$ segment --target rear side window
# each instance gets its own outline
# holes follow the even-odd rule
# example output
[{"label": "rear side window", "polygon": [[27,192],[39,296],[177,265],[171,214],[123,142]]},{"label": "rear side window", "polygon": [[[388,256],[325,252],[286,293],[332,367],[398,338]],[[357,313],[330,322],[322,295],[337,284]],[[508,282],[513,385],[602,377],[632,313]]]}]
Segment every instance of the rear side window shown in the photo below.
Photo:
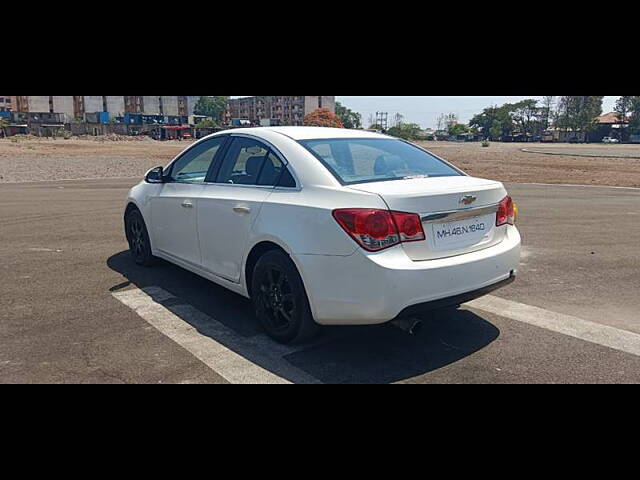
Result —
[{"label": "rear side window", "polygon": [[258,179],[258,185],[266,185],[275,186],[278,181],[282,172],[285,167],[279,159],[274,153],[270,151],[263,166]]},{"label": "rear side window", "polygon": [[294,178],[288,169],[285,167],[280,178],[277,186],[284,187],[289,187],[293,188],[296,187],[296,183]]},{"label": "rear side window", "polygon": [[328,139],[306,140],[299,142],[320,160],[342,184],[349,184],[423,177],[460,176],[464,174],[431,154],[408,143],[400,140],[380,138],[362,139],[363,138],[347,139]]},{"label": "rear side window", "polygon": [[[286,167],[269,147],[257,140],[249,138],[237,137],[233,141],[223,161],[216,179],[216,183],[225,183],[247,185],[274,186],[295,186],[295,182]],[[282,178],[285,171],[290,179]]]},{"label": "rear side window", "polygon": [[253,185],[257,184],[259,175],[269,152],[266,146],[259,141],[247,138],[234,138],[233,142],[229,148],[216,179],[216,183],[224,183]]}]

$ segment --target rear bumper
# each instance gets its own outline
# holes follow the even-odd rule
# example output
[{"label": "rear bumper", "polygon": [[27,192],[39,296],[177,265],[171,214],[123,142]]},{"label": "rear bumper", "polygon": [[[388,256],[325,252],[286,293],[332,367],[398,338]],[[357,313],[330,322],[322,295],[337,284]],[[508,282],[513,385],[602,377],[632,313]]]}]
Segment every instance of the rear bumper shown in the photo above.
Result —
[{"label": "rear bumper", "polygon": [[370,253],[360,249],[348,256],[301,255],[293,256],[305,284],[314,318],[319,324],[376,324],[416,312],[465,302],[494,290],[512,281],[517,271],[520,255],[520,236],[515,226],[509,226],[506,235],[501,243],[479,251],[447,258],[421,261],[413,261],[406,255],[401,247],[395,247],[375,253]]},{"label": "rear bumper", "polygon": [[407,307],[398,314],[398,317],[406,317],[423,313],[433,310],[447,307],[456,306],[480,297],[505,286],[513,282],[516,278],[516,274],[512,273],[508,278],[487,286],[468,292],[441,299],[425,302]]}]

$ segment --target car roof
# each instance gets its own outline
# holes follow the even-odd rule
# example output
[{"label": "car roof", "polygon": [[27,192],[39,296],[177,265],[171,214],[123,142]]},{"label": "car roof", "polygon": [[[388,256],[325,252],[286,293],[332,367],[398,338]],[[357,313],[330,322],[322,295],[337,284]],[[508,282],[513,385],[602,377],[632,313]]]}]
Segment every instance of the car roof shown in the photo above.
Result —
[{"label": "car roof", "polygon": [[332,138],[390,138],[388,136],[364,130],[337,128],[322,127],[300,126],[278,126],[276,127],[261,127],[234,129],[233,133],[242,133],[253,134],[259,136],[261,132],[270,131],[279,133],[295,140],[323,139]]}]

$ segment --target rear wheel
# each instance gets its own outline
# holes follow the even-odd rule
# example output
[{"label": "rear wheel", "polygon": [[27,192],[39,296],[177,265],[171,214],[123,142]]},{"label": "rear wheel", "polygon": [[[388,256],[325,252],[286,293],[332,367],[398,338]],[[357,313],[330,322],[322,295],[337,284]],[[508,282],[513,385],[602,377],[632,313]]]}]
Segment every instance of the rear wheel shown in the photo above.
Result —
[{"label": "rear wheel", "polygon": [[258,319],[269,336],[281,343],[298,343],[310,339],[318,333],[320,327],[313,319],[302,280],[293,262],[283,251],[273,250],[265,253],[257,262],[252,275],[252,299]]},{"label": "rear wheel", "polygon": [[131,254],[135,262],[139,265],[148,266],[152,264],[154,259],[151,250],[149,235],[144,220],[140,211],[136,209],[130,210],[125,219],[126,236],[129,244]]}]

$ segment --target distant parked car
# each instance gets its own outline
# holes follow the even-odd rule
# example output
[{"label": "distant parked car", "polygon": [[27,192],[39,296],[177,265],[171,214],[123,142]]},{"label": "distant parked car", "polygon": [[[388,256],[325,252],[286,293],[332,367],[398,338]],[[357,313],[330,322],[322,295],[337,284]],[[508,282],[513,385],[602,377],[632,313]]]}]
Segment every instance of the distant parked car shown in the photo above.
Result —
[{"label": "distant parked car", "polygon": [[604,142],[602,143],[619,143],[619,139],[611,137],[604,137],[602,141]]}]

